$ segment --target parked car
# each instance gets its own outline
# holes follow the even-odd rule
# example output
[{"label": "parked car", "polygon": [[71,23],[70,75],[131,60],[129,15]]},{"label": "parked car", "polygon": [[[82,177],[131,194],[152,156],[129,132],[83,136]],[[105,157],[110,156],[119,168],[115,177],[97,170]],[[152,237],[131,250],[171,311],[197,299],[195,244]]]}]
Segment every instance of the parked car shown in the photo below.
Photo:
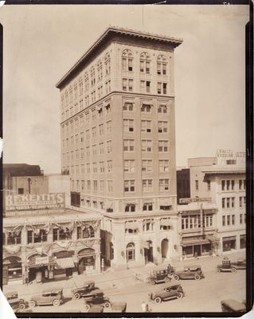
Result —
[{"label": "parked car", "polygon": [[174,284],[176,285],[171,285],[164,288],[156,292],[149,294],[150,299],[154,301],[159,304],[163,301],[177,298],[178,299],[183,298],[184,294],[184,292],[182,286],[179,284]]},{"label": "parked car", "polygon": [[169,264],[167,265],[163,265],[152,270],[149,276],[147,281],[153,284],[156,284],[168,282],[171,280],[171,276],[174,272],[174,268]]},{"label": "parked car", "polygon": [[192,279],[199,280],[205,277],[201,268],[201,266],[197,265],[193,265],[189,266],[185,266],[183,271],[178,271],[173,274],[173,278],[177,280],[182,279]]},{"label": "parked car", "polygon": [[7,292],[5,295],[8,302],[13,310],[13,311],[17,312],[21,312],[25,310],[28,306],[29,305],[27,301],[18,297],[18,293],[17,291],[13,291],[11,292]]},{"label": "parked car", "polygon": [[238,270],[242,270],[246,269],[246,259],[239,259],[235,262],[231,262],[231,265]]},{"label": "parked car", "polygon": [[124,313],[126,312],[127,304],[126,302],[112,302],[110,307],[108,308],[104,308],[104,311],[102,312],[117,313]]},{"label": "parked car", "polygon": [[62,303],[63,303],[64,298],[63,297],[63,289],[52,289],[43,292],[39,295],[37,295],[31,298],[30,302],[30,306],[33,307],[41,305],[49,305],[58,306]]},{"label": "parked car", "polygon": [[73,298],[78,299],[80,299],[82,297],[87,297],[91,296],[91,292],[96,289],[94,281],[86,281],[88,282],[84,282],[84,284],[80,287],[78,287],[74,289],[72,289]]},{"label": "parked car", "polygon": [[231,299],[226,299],[228,300],[222,300],[221,303],[222,312],[229,312],[242,313],[246,311],[246,306],[245,304],[235,300]]},{"label": "parked car", "polygon": [[94,305],[101,305],[106,308],[108,308],[112,305],[111,304],[108,297],[105,297],[103,291],[99,290],[101,289],[96,289],[91,293],[90,297],[89,297],[85,299],[85,308],[87,311]]},{"label": "parked car", "polygon": [[219,265],[217,265],[217,271],[220,272],[236,272],[238,270],[242,269],[246,269],[246,260],[239,260],[235,262],[231,262],[228,258],[225,258],[221,261],[223,262]]}]

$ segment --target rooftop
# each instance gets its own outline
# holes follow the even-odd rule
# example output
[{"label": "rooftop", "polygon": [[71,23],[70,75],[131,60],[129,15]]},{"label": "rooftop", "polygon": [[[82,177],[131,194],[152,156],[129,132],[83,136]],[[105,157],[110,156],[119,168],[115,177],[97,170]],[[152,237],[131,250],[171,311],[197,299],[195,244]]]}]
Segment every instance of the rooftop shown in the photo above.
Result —
[{"label": "rooftop", "polygon": [[136,30],[121,28],[113,27],[109,27],[97,40],[88,50],[75,64],[58,82],[56,85],[57,88],[61,88],[65,83],[67,81],[71,79],[76,73],[81,65],[84,65],[87,60],[92,57],[99,48],[103,45],[111,40],[113,36],[118,35],[127,38],[132,38],[141,39],[168,44],[169,44],[175,48],[180,45],[184,41],[181,39],[156,34],[152,34],[147,32],[134,31]]}]

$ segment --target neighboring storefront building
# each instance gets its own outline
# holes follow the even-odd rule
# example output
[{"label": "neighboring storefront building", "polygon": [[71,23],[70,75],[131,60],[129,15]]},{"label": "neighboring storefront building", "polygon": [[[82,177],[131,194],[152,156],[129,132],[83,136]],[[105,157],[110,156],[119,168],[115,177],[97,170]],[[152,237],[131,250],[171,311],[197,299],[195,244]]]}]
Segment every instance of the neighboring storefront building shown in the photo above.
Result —
[{"label": "neighboring storefront building", "polygon": [[24,195],[7,195],[5,202],[5,213],[6,217],[3,220],[3,284],[8,284],[15,281],[25,283],[33,281],[39,282],[59,278],[67,278],[76,274],[87,273],[96,273],[100,271],[100,216],[93,214],[81,213],[77,211],[65,208],[65,198],[64,193],[54,193],[56,194]]}]

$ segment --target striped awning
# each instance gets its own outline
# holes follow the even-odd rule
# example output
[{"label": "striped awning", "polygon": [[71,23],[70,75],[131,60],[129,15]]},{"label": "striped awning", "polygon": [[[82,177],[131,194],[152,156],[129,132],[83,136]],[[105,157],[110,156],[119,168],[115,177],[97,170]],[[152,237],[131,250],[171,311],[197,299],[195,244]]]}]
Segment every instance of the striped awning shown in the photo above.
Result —
[{"label": "striped awning", "polygon": [[208,244],[211,242],[207,239],[184,239],[186,240],[182,240],[181,246],[186,247],[186,246],[199,245],[204,244]]},{"label": "striped awning", "polygon": [[75,268],[73,267],[75,267],[73,260],[73,258],[71,257],[67,258],[64,258],[58,259],[57,258],[56,263],[59,269]]}]

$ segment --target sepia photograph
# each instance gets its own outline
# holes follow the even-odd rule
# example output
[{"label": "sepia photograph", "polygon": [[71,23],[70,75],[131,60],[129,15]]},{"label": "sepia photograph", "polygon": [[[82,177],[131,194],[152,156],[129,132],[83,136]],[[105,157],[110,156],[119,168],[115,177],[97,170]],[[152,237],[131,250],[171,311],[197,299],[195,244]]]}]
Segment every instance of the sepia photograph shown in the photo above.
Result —
[{"label": "sepia photograph", "polygon": [[3,116],[2,215],[1,268],[2,292],[16,316],[45,317],[60,313],[61,317],[118,316],[173,316],[193,313],[241,316],[247,312],[246,249],[246,219],[246,128],[246,25],[250,19],[249,5],[70,5],[1,5],[0,14],[3,36],[2,50],[3,56]]}]

